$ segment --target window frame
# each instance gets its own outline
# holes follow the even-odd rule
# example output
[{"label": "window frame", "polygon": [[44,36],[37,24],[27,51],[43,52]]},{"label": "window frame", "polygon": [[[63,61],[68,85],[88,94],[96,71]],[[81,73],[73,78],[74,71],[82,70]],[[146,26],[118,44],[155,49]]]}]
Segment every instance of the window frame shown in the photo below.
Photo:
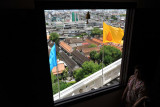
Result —
[{"label": "window frame", "polygon": [[[41,1],[36,1],[35,4],[36,10],[40,17],[36,17],[41,19],[39,20],[44,22],[40,22],[42,26],[39,27],[43,29],[42,32],[41,30],[42,34],[46,35],[46,27],[45,23],[44,10],[55,9],[53,10],[66,9],[125,9],[127,10],[126,14],[125,31],[123,49],[122,54],[122,58],[120,74],[120,82],[119,84],[115,84],[90,91],[76,95],[61,99],[60,99],[56,101],[53,100],[54,106],[61,106],[65,105],[66,106],[74,102],[84,101],[84,100],[103,95],[119,89],[124,88],[125,85],[126,87],[127,80],[129,77],[128,73],[128,69],[130,53],[131,41],[133,28],[134,16],[135,11],[136,3],[118,3],[102,2],[94,1],[90,2],[82,1],[45,1],[47,2]],[[45,39],[46,41],[47,44],[47,39]],[[46,69],[49,69],[49,65],[48,68]],[[48,55],[48,50],[47,53]],[[51,93],[53,94],[52,91]],[[54,4],[54,8],[53,6]],[[49,56],[48,57],[49,59]]]}]

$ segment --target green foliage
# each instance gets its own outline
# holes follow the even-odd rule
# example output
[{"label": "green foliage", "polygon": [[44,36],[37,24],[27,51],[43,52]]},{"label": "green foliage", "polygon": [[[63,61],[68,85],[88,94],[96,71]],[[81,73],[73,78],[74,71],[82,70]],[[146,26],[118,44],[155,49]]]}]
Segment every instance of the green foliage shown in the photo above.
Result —
[{"label": "green foliage", "polygon": [[100,60],[100,54],[95,51],[91,51],[90,54],[90,59],[94,61],[95,62],[101,63],[100,62],[101,58]]},{"label": "green foliage", "polygon": [[87,33],[81,33],[80,35],[76,36],[73,37],[80,37],[81,38],[85,35],[87,35]]},{"label": "green foliage", "polygon": [[[92,61],[87,61],[83,63],[82,68],[78,69],[73,72],[73,75],[75,79],[77,82],[83,79],[84,78],[85,78],[101,69],[102,69],[102,65],[103,63],[103,67],[112,63],[120,58],[121,58],[122,54],[120,50],[114,47],[108,46],[103,46],[105,47],[101,48],[100,53],[95,52],[97,51],[93,51],[90,53],[90,57],[93,61]],[[102,61],[102,56],[103,50],[104,48],[104,62],[102,63],[100,63],[101,59]],[[93,60],[94,61],[98,62],[99,63],[94,63]]]},{"label": "green foliage", "polygon": [[102,49],[101,47],[100,53],[95,52],[97,51],[92,51],[90,54],[90,58],[95,62],[101,63],[100,62],[102,61],[102,57],[103,49],[104,48],[104,62],[102,62],[106,65],[108,65],[117,60],[120,58],[121,58],[122,54],[120,50],[114,47],[110,46],[104,46]]},{"label": "green foliage", "polygon": [[76,70],[75,70],[73,74],[75,79],[77,82],[84,78],[84,73],[81,68]]},{"label": "green foliage", "polygon": [[98,35],[99,35],[99,36],[103,34],[103,30],[102,30],[98,28],[93,28],[91,31],[91,36],[95,37],[93,36]]},{"label": "green foliage", "polygon": [[63,74],[62,78],[64,79],[62,80],[66,80],[68,76],[68,70],[66,69],[64,70],[63,70],[62,74]]},{"label": "green foliage", "polygon": [[56,74],[55,76],[51,71],[51,78],[52,84],[56,82],[57,80]]},{"label": "green foliage", "polygon": [[120,14],[120,16],[126,16],[126,14]]},{"label": "green foliage", "polygon": [[97,53],[96,51],[91,51],[90,54],[90,59],[92,59],[95,63],[95,57]]},{"label": "green foliage", "polygon": [[104,48],[104,64],[107,65],[108,65],[117,60],[120,58],[121,58],[122,54],[122,52],[118,49],[114,47],[110,46],[105,46],[100,50],[100,53],[99,58],[102,59],[103,48]]},{"label": "green foliage", "polygon": [[[67,83],[65,82],[59,81],[60,87],[60,91],[61,91],[70,86],[76,83],[76,81],[72,81]],[[59,93],[58,92],[58,82],[54,83],[52,83],[52,88],[53,94]]]},{"label": "green foliage", "polygon": [[87,35],[87,33],[81,33],[82,38],[84,35]]},{"label": "green foliage", "polygon": [[96,45],[95,44],[91,44],[87,47],[90,48],[96,47]]},{"label": "green foliage", "polygon": [[107,15],[106,17],[107,21],[109,18]]},{"label": "green foliage", "polygon": [[100,58],[100,54],[98,53],[96,53],[94,57],[95,61],[97,61],[99,64],[101,60]]},{"label": "green foliage", "polygon": [[60,59],[60,53],[56,51],[56,55],[57,59]]},{"label": "green foliage", "polygon": [[48,23],[45,24],[48,25]]},{"label": "green foliage", "polygon": [[83,63],[82,68],[75,70],[73,76],[74,74],[74,77],[77,82],[83,79],[84,78],[85,78],[97,71],[100,70],[102,65],[100,65],[96,63],[95,63],[92,61],[87,61]]},{"label": "green foliage", "polygon": [[71,81],[67,83],[68,85],[69,86],[70,86],[76,83],[76,81]]},{"label": "green foliage", "polygon": [[58,44],[59,38],[59,34],[52,32],[54,33],[50,33],[50,40],[54,41],[57,45]]},{"label": "green foliage", "polygon": [[87,74],[97,72],[95,71],[99,70],[99,65],[98,64],[93,62],[94,61],[87,61],[83,63],[82,68],[84,73]]},{"label": "green foliage", "polygon": [[79,36],[74,36],[74,38],[78,38],[76,37],[82,38],[84,36],[81,35],[77,35]]},{"label": "green foliage", "polygon": [[117,20],[117,18],[114,14],[113,16],[112,14],[111,19]]}]

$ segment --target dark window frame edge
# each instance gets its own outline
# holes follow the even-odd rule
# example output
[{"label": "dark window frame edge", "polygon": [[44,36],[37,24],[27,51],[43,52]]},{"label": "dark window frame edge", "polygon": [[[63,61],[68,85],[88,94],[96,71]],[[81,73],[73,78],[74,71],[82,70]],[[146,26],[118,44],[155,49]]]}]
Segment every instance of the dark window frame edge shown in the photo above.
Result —
[{"label": "dark window frame edge", "polygon": [[117,90],[123,88],[120,84],[116,85],[114,84],[112,85],[107,87],[103,87],[98,89],[86,92],[72,96],[65,98],[55,101],[54,100],[54,105],[57,107],[65,105],[65,106],[69,106],[72,102],[72,104],[76,102],[82,101],[86,101],[84,100],[87,99],[96,98],[96,97],[104,95],[104,92],[106,94],[111,92],[115,90]]},{"label": "dark window frame edge", "polygon": [[122,56],[122,62],[123,62],[121,66],[120,75],[120,83],[122,86],[126,86],[127,82],[127,77],[129,76],[128,73],[128,69],[129,63],[130,59],[129,61],[130,55],[130,51],[131,43],[133,28],[134,18],[135,12],[135,8],[129,8],[131,9],[127,9],[127,14],[126,18],[125,31],[124,42],[125,40],[124,44]]}]

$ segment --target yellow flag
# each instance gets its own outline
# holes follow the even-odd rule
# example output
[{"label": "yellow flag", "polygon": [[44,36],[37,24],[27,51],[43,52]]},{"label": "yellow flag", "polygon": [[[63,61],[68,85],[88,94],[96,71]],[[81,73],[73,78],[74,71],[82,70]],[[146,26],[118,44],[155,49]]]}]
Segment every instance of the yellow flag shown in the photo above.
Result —
[{"label": "yellow flag", "polygon": [[120,43],[121,43],[121,41],[124,35],[124,30],[120,28],[113,27],[109,25],[107,25],[104,21],[103,24],[103,43],[109,42]]}]

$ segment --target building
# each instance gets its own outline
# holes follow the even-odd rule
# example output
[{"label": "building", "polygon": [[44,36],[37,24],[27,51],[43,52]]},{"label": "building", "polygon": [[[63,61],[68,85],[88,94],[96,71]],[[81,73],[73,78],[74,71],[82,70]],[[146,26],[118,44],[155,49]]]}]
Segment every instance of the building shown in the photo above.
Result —
[{"label": "building", "polygon": [[60,63],[62,64],[57,64],[57,66],[59,67],[55,67],[52,69],[52,73],[55,75],[57,75],[57,68],[58,68],[58,74],[62,74],[62,73],[65,69],[65,68],[64,64]]},{"label": "building", "polygon": [[77,62],[77,65],[78,63],[81,67],[82,65],[85,61],[89,61],[90,60],[79,52],[80,51],[74,50],[71,54],[73,59]]},{"label": "building", "polygon": [[91,39],[86,39],[84,40],[90,44],[94,44],[98,46],[101,44],[94,41]]},{"label": "building", "polygon": [[62,40],[59,44],[60,48],[61,46],[63,50],[68,53],[71,54],[72,50],[73,51],[72,47],[68,45],[68,44],[63,41]]},{"label": "building", "polygon": [[79,17],[77,12],[72,12],[72,22],[75,22],[79,20],[79,18],[77,17]]},{"label": "building", "polygon": [[81,52],[83,50],[81,49],[87,48],[89,48],[87,47],[91,45],[87,44],[85,45],[79,46],[78,45],[77,50]]},{"label": "building", "polygon": [[91,48],[84,48],[83,47],[82,52],[85,56],[89,58],[90,56],[90,52],[94,51],[99,52],[100,52],[100,47],[95,47]]},{"label": "building", "polygon": [[83,42],[82,38],[67,38],[66,37],[65,42],[69,44],[78,43],[83,43]]},{"label": "building", "polygon": [[64,61],[67,66],[69,70],[69,71],[73,71],[78,68],[80,67],[76,64],[76,62],[70,58],[69,57],[69,56],[62,51],[61,53],[60,51],[60,58],[63,62]]}]

